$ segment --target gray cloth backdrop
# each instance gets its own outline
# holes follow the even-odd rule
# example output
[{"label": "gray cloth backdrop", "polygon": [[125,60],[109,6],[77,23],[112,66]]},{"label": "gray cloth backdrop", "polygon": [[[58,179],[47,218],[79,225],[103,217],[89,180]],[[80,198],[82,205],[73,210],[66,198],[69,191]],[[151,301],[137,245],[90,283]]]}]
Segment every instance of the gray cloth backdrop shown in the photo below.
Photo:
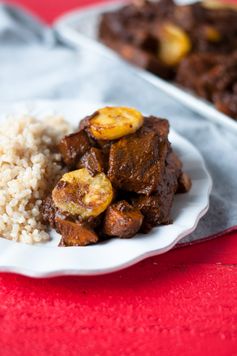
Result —
[{"label": "gray cloth backdrop", "polygon": [[109,60],[83,47],[76,51],[59,43],[56,39],[54,32],[26,13],[17,8],[4,5],[0,5],[0,101],[8,101],[38,99],[46,99],[75,98],[89,101],[110,102],[117,104],[134,106],[142,111],[151,113],[168,118],[174,128],[193,143],[201,152],[205,159],[207,167],[213,179],[214,186],[212,191],[209,211],[200,222],[196,230],[187,240],[198,239],[224,230],[237,224],[237,142],[235,134],[217,126],[182,106],[129,71],[121,60]]}]

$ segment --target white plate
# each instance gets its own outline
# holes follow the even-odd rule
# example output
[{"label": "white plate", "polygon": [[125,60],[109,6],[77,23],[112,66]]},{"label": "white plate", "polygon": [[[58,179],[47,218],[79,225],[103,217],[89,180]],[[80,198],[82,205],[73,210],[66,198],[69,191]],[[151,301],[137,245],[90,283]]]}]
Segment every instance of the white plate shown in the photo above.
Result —
[{"label": "white plate", "polygon": [[[61,39],[76,47],[81,45],[97,52],[112,59],[116,58],[120,58],[117,53],[111,50],[98,40],[98,26],[101,15],[105,12],[112,11],[121,7],[129,1],[119,1],[107,2],[96,5],[89,6],[78,10],[74,10],[60,17],[54,24],[56,30]],[[237,133],[237,122],[233,119],[217,110],[212,104],[183,89],[147,71],[126,62],[128,70],[133,71],[139,76],[167,94],[201,115],[218,124],[233,131],[235,129]],[[190,3],[196,1],[186,0],[182,3]]]},{"label": "white plate", "polygon": [[[140,234],[130,240],[112,239],[102,243],[85,247],[56,247],[60,237],[52,233],[52,241],[38,245],[27,245],[0,238],[0,271],[14,272],[33,277],[44,277],[64,275],[92,275],[108,273],[124,268],[148,257],[166,252],[174,246],[180,239],[189,234],[195,229],[200,218],[207,212],[209,203],[209,196],[212,184],[211,179],[205,167],[203,159],[194,146],[171,129],[169,138],[175,150],[183,161],[184,169],[190,176],[192,180],[192,190],[188,193],[175,196],[172,213],[174,224],[155,228],[147,235]],[[61,114],[70,122],[77,126],[80,119],[106,104],[98,103],[87,103],[75,101],[39,101],[34,102],[11,104],[0,104],[0,122],[9,114],[27,113],[41,117],[52,114]]]}]

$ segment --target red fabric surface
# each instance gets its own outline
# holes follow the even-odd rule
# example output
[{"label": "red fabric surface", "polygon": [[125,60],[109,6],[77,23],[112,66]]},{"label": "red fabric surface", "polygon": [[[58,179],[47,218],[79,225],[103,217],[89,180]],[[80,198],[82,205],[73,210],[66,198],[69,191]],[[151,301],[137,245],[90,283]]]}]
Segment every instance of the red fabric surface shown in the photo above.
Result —
[{"label": "red fabric surface", "polygon": [[[80,7],[87,6],[94,3],[104,2],[107,0],[3,0],[7,3],[12,3],[19,4],[25,7],[33,12],[42,18],[46,22],[50,23],[65,12],[75,9]],[[237,0],[224,0],[222,1],[237,3]],[[109,0],[107,1],[113,1]]]},{"label": "red fabric surface", "polygon": [[7,356],[18,355],[98,355],[183,355],[225,356],[237,354],[237,306],[236,302],[237,282],[237,250],[236,235],[231,234],[211,241],[175,250],[163,255],[148,259],[123,271],[109,275],[96,277],[68,277],[36,280],[9,274],[0,274],[0,314],[1,322],[0,345],[1,355]]},{"label": "red fabric surface", "polygon": [[90,5],[91,4],[100,2],[104,2],[107,0],[50,0],[5,0],[6,3],[18,4],[26,8],[39,16],[48,23],[50,23],[65,12],[81,7]]},{"label": "red fabric surface", "polygon": [[[105,276],[93,277],[66,277],[36,280],[6,273],[0,274],[0,318],[1,322],[0,343],[0,356],[29,355],[115,355],[181,355],[228,356],[237,354],[237,234],[233,231],[213,240],[177,249],[166,254],[148,259],[124,271]],[[23,5],[36,13],[49,23],[66,10],[91,3],[91,0],[15,0],[14,2]]]}]

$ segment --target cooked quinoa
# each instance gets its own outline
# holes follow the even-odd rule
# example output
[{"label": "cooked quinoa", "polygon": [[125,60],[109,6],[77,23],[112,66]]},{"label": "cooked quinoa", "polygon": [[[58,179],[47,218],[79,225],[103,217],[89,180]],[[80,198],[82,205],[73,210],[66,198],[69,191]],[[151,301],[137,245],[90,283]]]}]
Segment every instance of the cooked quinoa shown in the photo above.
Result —
[{"label": "cooked quinoa", "polygon": [[33,117],[25,116],[23,117],[10,117],[0,125],[0,236],[8,239],[33,244],[31,243],[46,241],[49,237],[46,228],[41,221],[40,207],[43,200],[62,173],[61,157],[55,148],[60,138],[70,131],[70,127],[64,119],[60,117],[52,117],[41,120]]}]

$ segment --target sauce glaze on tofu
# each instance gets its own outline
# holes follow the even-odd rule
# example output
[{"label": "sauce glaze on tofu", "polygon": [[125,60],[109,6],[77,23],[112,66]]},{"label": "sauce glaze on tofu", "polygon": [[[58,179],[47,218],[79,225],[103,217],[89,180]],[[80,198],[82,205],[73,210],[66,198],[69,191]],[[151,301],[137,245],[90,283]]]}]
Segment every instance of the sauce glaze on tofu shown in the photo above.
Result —
[{"label": "sauce glaze on tofu", "polygon": [[[63,236],[59,246],[83,246],[114,237],[121,238],[131,238],[139,232],[146,233],[156,226],[172,223],[171,210],[174,197],[176,193],[187,193],[191,187],[191,181],[187,174],[182,171],[182,163],[172,148],[168,138],[169,130],[169,122],[165,119],[158,118],[153,116],[145,117],[135,109],[123,107],[110,107],[101,109],[81,121],[78,131],[63,138],[58,147],[67,171],[57,183],[49,197],[43,202],[42,209],[43,220]],[[95,117],[96,121],[96,134],[95,130]],[[111,140],[112,136],[117,138]]]}]

